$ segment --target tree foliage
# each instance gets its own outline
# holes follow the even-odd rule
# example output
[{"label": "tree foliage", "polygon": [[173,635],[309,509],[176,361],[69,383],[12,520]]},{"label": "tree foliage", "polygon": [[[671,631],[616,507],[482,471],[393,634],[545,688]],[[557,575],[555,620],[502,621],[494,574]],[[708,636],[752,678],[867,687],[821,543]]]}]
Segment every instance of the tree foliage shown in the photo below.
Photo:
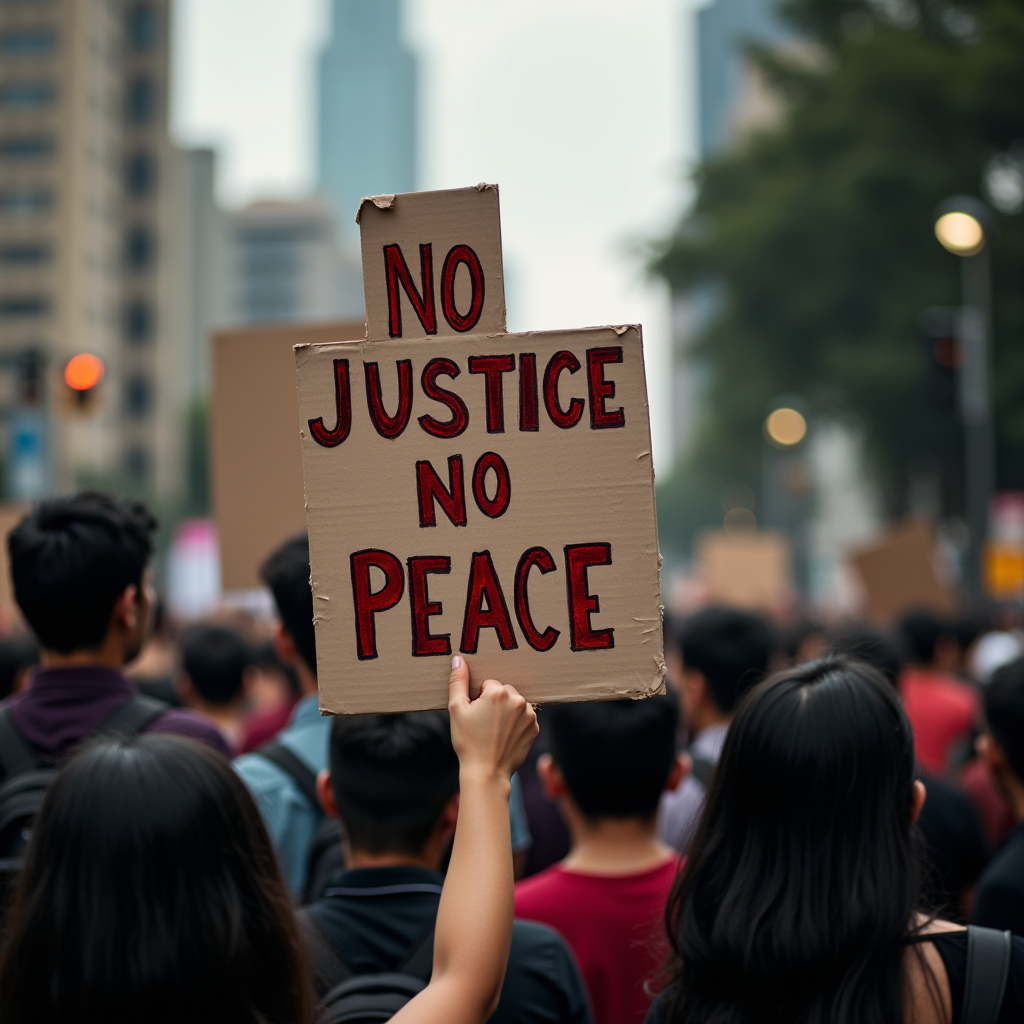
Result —
[{"label": "tree foliage", "polygon": [[[780,393],[798,393],[818,415],[854,418],[863,425],[871,467],[894,513],[904,503],[908,476],[922,463],[943,466],[947,511],[958,510],[961,432],[955,411],[929,402],[919,320],[923,307],[960,303],[959,261],[940,247],[933,234],[934,208],[950,194],[979,194],[986,165],[1024,138],[1024,1],[984,0],[958,7],[932,0],[791,0],[785,11],[809,43],[814,60],[751,48],[750,55],[787,104],[782,122],[749,138],[742,146],[697,168],[694,210],[661,246],[651,266],[678,291],[713,286],[720,301],[691,351],[705,381],[697,440],[687,459],[660,490],[663,529],[670,543],[717,512],[712,493],[733,480],[759,484],[760,426],[770,400]],[[1024,488],[1024,216],[999,216],[991,248],[994,298],[993,377],[997,415],[999,485]]]}]

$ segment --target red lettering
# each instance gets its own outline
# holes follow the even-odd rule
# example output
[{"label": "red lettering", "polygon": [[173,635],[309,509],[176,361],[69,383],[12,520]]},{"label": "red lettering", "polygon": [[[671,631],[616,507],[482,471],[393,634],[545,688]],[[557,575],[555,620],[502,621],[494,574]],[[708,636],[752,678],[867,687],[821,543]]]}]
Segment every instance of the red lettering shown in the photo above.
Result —
[{"label": "red lettering", "polygon": [[402,337],[402,316],[398,285],[401,284],[426,334],[433,335],[437,333],[437,327],[432,262],[432,247],[429,243],[420,245],[420,256],[422,293],[417,290],[404,255],[397,243],[383,246],[389,315],[389,334],[391,338]]},{"label": "red lettering", "polygon": [[[507,509],[510,501],[511,485],[509,472],[506,464],[500,456],[492,452],[487,452],[482,455],[475,465],[472,483],[472,491],[478,507],[485,515],[493,519],[502,516]],[[493,469],[497,482],[495,497],[492,499],[487,496],[485,485],[486,472]]]},{"label": "red lettering", "polygon": [[[394,555],[384,550],[367,549],[350,554],[350,559],[357,643],[357,655],[360,660],[368,660],[377,658],[375,614],[395,607],[403,596],[405,583],[402,565]],[[383,588],[375,593],[371,589],[370,567],[375,567],[384,573],[385,581]]]},{"label": "red lettering", "polygon": [[419,416],[419,423],[426,432],[436,437],[450,439],[458,436],[466,430],[469,420],[468,408],[463,400],[457,395],[436,385],[437,376],[448,376],[454,379],[462,372],[454,361],[443,356],[429,360],[421,374],[421,384],[424,392],[428,397],[445,405],[451,410],[452,418],[447,422],[442,422],[429,415]]},{"label": "red lettering", "polygon": [[537,380],[536,357],[535,353],[522,353],[519,357],[519,403],[520,431],[539,431],[538,389]]},{"label": "red lettering", "polygon": [[308,421],[311,435],[315,442],[325,447],[332,448],[344,442],[349,435],[351,427],[351,406],[349,368],[348,359],[335,359],[333,363],[337,425],[333,430],[327,430],[322,416]]},{"label": "red lettering", "polygon": [[605,406],[605,400],[615,397],[615,382],[605,380],[603,366],[609,363],[621,363],[623,359],[623,350],[622,346],[588,349],[587,355],[591,429],[615,428],[624,426],[625,422],[623,407],[613,411],[608,411]]},{"label": "red lettering", "polygon": [[448,458],[449,485],[447,489],[428,460],[416,462],[418,503],[419,509],[420,527],[436,527],[434,503],[435,499],[454,526],[466,526],[467,520],[462,455],[455,455]]},{"label": "red lettering", "polygon": [[482,374],[486,376],[485,387],[486,409],[486,428],[488,433],[504,433],[504,418],[502,374],[513,370],[515,365],[514,355],[503,355],[501,356],[471,356],[468,360],[468,369],[471,374]]},{"label": "red lettering", "polygon": [[494,628],[502,650],[516,649],[518,645],[513,630],[506,603],[489,551],[473,553],[472,559],[461,643],[461,652],[471,654],[477,653],[480,629]]},{"label": "red lettering", "polygon": [[582,367],[576,356],[571,352],[563,350],[554,354],[547,365],[544,377],[544,396],[547,412],[553,423],[564,430],[573,427],[581,420],[585,402],[579,398],[571,399],[568,410],[561,409],[558,394],[558,380],[562,371],[568,369],[570,374],[574,374]]},{"label": "red lettering", "polygon": [[543,575],[552,572],[556,567],[552,556],[544,547],[533,547],[524,552],[520,559],[515,573],[514,594],[514,605],[517,619],[521,630],[528,644],[535,650],[543,652],[552,648],[560,635],[560,631],[549,625],[542,633],[537,630],[530,612],[527,589],[528,578],[531,568],[536,567]]},{"label": "red lettering", "polygon": [[410,418],[412,405],[412,360],[399,360],[397,364],[399,392],[398,408],[394,417],[389,416],[384,408],[379,368],[376,362],[364,363],[364,370],[368,409],[371,421],[379,435],[388,439],[394,439],[401,435],[407,426]]},{"label": "red lettering", "polygon": [[566,566],[571,650],[575,652],[614,648],[614,628],[593,630],[591,624],[591,615],[600,612],[599,596],[588,591],[588,567],[612,564],[611,545],[607,543],[568,545],[564,548]]},{"label": "red lettering", "polygon": [[[466,245],[456,245],[448,253],[442,266],[441,299],[443,312],[446,320],[455,331],[465,333],[472,329],[480,319],[484,301],[484,274],[479,258],[472,248]],[[464,316],[458,312],[455,303],[455,279],[459,264],[465,265],[469,271],[471,287],[471,300],[469,310]]]},{"label": "red lettering", "polygon": [[412,627],[412,655],[416,657],[442,655],[449,655],[451,651],[450,633],[434,635],[429,632],[429,617],[442,614],[442,603],[429,600],[427,574],[449,574],[451,569],[451,558],[444,556],[414,556],[407,559]]}]

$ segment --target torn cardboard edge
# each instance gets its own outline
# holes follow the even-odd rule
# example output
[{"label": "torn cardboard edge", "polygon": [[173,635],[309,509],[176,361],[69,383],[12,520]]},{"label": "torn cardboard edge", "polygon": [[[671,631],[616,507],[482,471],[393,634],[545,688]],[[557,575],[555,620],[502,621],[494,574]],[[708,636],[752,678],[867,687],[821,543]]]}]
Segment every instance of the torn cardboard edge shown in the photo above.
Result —
[{"label": "torn cardboard edge", "polygon": [[[355,223],[360,225],[364,203],[371,203],[377,208],[383,210],[389,210],[395,207],[398,194],[382,194],[377,196],[363,197],[360,201],[355,217]],[[499,189],[497,184],[481,182],[472,187],[479,192],[492,190],[498,193]],[[459,190],[440,190],[444,191],[461,191]]]}]

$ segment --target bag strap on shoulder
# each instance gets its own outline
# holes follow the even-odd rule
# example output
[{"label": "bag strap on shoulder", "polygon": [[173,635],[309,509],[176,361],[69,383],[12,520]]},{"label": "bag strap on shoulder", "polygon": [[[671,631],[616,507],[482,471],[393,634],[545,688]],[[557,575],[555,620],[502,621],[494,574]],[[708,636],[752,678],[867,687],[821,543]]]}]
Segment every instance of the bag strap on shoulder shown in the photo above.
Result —
[{"label": "bag strap on shoulder", "polygon": [[117,735],[129,738],[138,735],[170,709],[167,705],[153,698],[139,694],[132,697],[115,708],[101,723],[96,731],[98,735],[109,736]]},{"label": "bag strap on shoulder", "polygon": [[274,764],[286,773],[295,783],[306,799],[316,811],[321,810],[316,790],[316,775],[303,760],[282,744],[274,742],[259,748],[257,753]]},{"label": "bag strap on shoulder", "polygon": [[15,723],[9,706],[5,706],[0,709],[0,765],[3,769],[3,778],[10,778],[40,767],[39,759]]},{"label": "bag strap on shoulder", "polygon": [[331,942],[309,907],[302,907],[295,912],[303,936],[312,956],[318,992],[322,994],[351,979],[355,974],[348,965],[335,951]]},{"label": "bag strap on shoulder", "polygon": [[961,1016],[961,1024],[996,1024],[1000,1013],[1009,973],[1012,949],[1011,933],[977,926],[969,926],[967,930],[967,956],[964,998]]},{"label": "bag strap on shoulder", "polygon": [[408,974],[421,980],[425,983],[429,983],[433,968],[434,942],[436,921],[432,921],[428,928],[419,940],[415,942],[406,955],[394,969],[395,973]]}]

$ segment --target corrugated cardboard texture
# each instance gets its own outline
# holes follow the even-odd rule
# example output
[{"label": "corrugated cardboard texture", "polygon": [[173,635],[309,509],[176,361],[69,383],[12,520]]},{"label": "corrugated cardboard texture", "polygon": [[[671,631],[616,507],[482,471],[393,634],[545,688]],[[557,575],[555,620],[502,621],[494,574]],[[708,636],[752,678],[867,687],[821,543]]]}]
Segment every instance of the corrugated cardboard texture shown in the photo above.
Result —
[{"label": "corrugated cardboard texture", "polygon": [[791,591],[790,549],[787,539],[781,534],[765,531],[742,533],[727,533],[723,531],[707,531],[700,536],[698,546],[698,562],[701,576],[714,602],[738,607],[773,612],[783,607]]},{"label": "corrugated cardboard texture", "polygon": [[297,410],[293,345],[364,338],[365,324],[355,321],[307,325],[284,325],[223,331],[213,336],[213,374],[210,433],[212,494],[220,546],[223,587],[227,589],[258,587],[258,566],[279,543],[306,527],[303,493],[301,450],[294,430]]},{"label": "corrugated cardboard texture", "polygon": [[887,624],[894,622],[903,614],[914,609],[929,608],[945,614],[955,611],[955,601],[949,589],[939,578],[935,569],[935,542],[931,529],[924,521],[912,520],[894,527],[879,543],[860,549],[850,558],[850,565],[862,582],[866,599],[865,613],[873,620]]},{"label": "corrugated cardboard texture", "polygon": [[[427,625],[434,638],[449,633],[452,653],[461,649],[473,553],[489,552],[507,607],[517,648],[502,651],[496,628],[481,629],[478,650],[466,656],[476,678],[493,677],[514,685],[532,701],[546,702],[647,696],[661,689],[664,675],[658,554],[648,409],[640,328],[600,328],[573,331],[462,336],[433,341],[388,341],[307,347],[296,350],[307,511],[310,536],[321,709],[338,713],[384,712],[445,707],[450,659],[446,652],[414,657],[409,557],[449,556],[451,572],[426,575],[430,601],[440,603]],[[373,615],[377,657],[358,658],[352,554],[381,548],[396,557],[403,595],[391,609]],[[611,629],[614,647],[572,651],[566,547],[609,544],[611,563],[591,566],[584,585],[595,598],[590,623],[592,631]],[[454,525],[435,501],[435,526],[420,526],[417,462],[428,461],[448,488],[450,458],[461,455],[466,495],[466,525]],[[453,361],[461,372],[436,382],[465,402],[469,424],[461,435],[447,439],[430,435],[418,421],[425,415],[447,422],[450,409],[424,393],[420,378],[427,362],[440,355]],[[399,361],[410,360],[411,409],[406,428],[392,440],[380,435],[370,421],[364,363],[377,363],[385,413],[394,416],[399,406]],[[531,648],[517,615],[514,583],[523,553],[539,545],[552,555],[548,573],[536,566],[528,575],[529,612],[539,634],[550,625],[561,634],[546,652]],[[506,511],[494,519],[483,513],[473,495],[474,468],[486,453],[495,453],[507,466],[511,489]],[[488,433],[485,374],[468,372],[469,358],[512,354],[515,369],[502,375],[503,430]],[[347,359],[351,416],[350,435],[330,448],[316,442],[309,422],[321,418],[320,433],[337,428],[336,364]],[[582,366],[576,373],[564,369],[556,380],[558,409],[579,411],[579,423],[563,429],[546,411],[544,372],[555,353],[571,352]],[[524,430],[520,399],[523,353],[534,355],[539,393],[536,429]],[[588,350],[621,348],[621,362],[605,362],[588,384]],[[497,473],[487,472],[483,504],[497,499]],[[594,403],[590,385],[602,376],[609,388]],[[369,591],[380,591],[386,577],[372,569]],[[622,426],[600,422],[623,410]]]},{"label": "corrugated cardboard texture", "polygon": [[[479,262],[485,284],[482,305],[471,332],[477,334],[505,332],[506,327],[498,191],[496,185],[482,185],[470,188],[363,199],[359,213],[368,339],[373,340],[401,337],[425,339],[431,336],[417,315],[407,292],[400,289],[399,322],[390,321],[387,287],[387,249],[397,245],[419,297],[432,305],[433,317],[427,320],[437,338],[466,332],[453,326],[445,315],[445,266],[449,265],[456,314],[469,315],[473,307],[469,263],[475,255]],[[425,267],[434,289],[422,287]],[[392,248],[391,258],[399,256]]]}]

